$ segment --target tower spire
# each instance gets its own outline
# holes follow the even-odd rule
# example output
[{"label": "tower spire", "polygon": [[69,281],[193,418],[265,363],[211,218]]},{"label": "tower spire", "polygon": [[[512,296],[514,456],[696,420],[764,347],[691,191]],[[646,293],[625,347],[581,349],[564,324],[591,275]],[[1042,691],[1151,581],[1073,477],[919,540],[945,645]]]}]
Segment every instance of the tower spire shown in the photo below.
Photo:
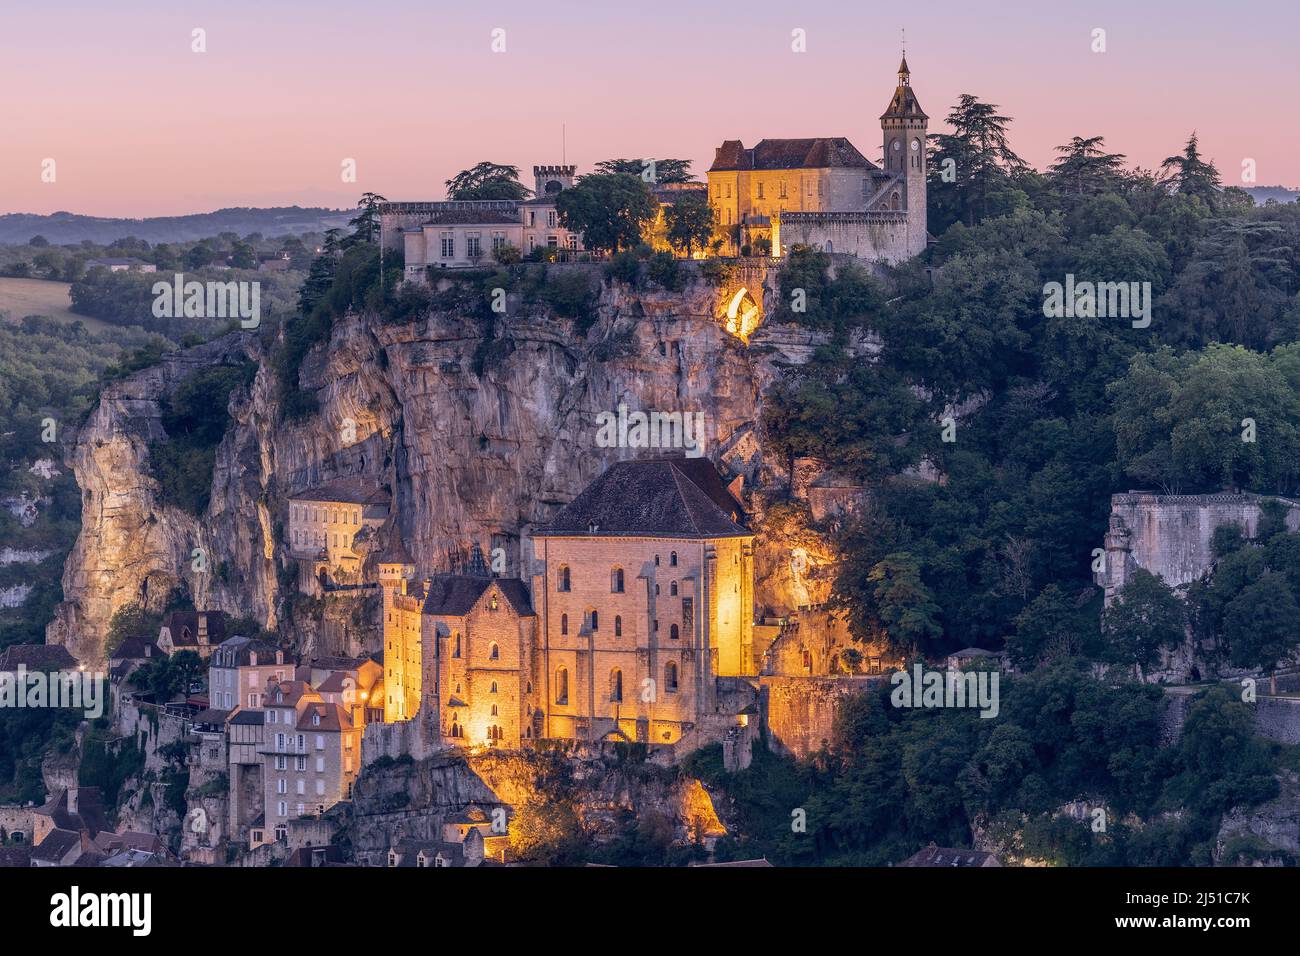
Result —
[{"label": "tower spire", "polygon": [[898,72],[898,86],[910,86],[910,71],[907,64],[906,57],[906,48],[905,28],[902,29],[902,57]]}]

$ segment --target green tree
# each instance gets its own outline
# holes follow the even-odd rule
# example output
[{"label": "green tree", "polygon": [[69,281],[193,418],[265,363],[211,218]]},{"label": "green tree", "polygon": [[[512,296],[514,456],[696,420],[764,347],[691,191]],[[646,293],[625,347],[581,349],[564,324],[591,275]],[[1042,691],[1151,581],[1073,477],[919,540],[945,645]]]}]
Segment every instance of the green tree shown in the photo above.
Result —
[{"label": "green tree", "polygon": [[1219,201],[1220,181],[1219,174],[1212,161],[1205,161],[1200,154],[1197,134],[1193,131],[1182,152],[1166,158],[1161,164],[1161,171],[1171,188],[1182,195],[1199,198],[1210,208],[1214,208]]},{"label": "green tree", "polygon": [[686,194],[674,200],[672,204],[664,207],[668,243],[674,248],[690,257],[697,248],[702,249],[706,247],[713,233],[714,225],[713,213],[705,196],[697,194]]},{"label": "green tree", "polygon": [[585,248],[612,252],[633,247],[641,243],[644,230],[656,216],[658,205],[648,188],[639,178],[625,173],[584,175],[573,188],[564,190],[558,194],[556,201],[561,220],[567,229],[582,233]]},{"label": "green tree", "polygon": [[594,167],[598,174],[607,174],[620,173],[632,175],[657,185],[688,183],[695,181],[690,169],[691,161],[682,159],[620,159],[598,161]]},{"label": "green tree", "polygon": [[1161,650],[1174,648],[1185,639],[1185,611],[1183,603],[1159,577],[1139,568],[1106,610],[1103,619],[1103,630],[1107,643],[1107,657],[1114,663],[1136,666],[1139,675],[1157,661]]},{"label": "green tree", "polygon": [[1104,138],[1100,136],[1085,138],[1074,136],[1067,144],[1056,147],[1056,151],[1062,155],[1049,167],[1049,179],[1059,190],[1079,196],[1099,193],[1114,189],[1118,186],[1123,168],[1124,154],[1107,153],[1104,149]]},{"label": "green tree", "polygon": [[470,168],[459,172],[445,183],[449,200],[524,200],[532,193],[519,182],[519,167],[483,161]]}]

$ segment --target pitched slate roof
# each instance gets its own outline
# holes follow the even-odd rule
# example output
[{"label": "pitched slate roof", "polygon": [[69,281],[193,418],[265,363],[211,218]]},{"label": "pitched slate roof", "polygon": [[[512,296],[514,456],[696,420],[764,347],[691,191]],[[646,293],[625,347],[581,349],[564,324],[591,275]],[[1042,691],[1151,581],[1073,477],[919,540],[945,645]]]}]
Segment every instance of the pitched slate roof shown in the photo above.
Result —
[{"label": "pitched slate roof", "polygon": [[178,610],[170,613],[163,619],[163,626],[169,630],[172,644],[179,647],[191,647],[198,646],[199,614],[206,615],[207,635],[209,645],[219,645],[225,638],[226,613],[219,611],[206,611],[202,612]]},{"label": "pitched slate roof", "polygon": [[562,509],[548,525],[534,531],[534,537],[607,536],[699,538],[748,536],[743,507],[724,485],[714,465],[706,458],[674,457],[617,462],[583,490],[569,505]]},{"label": "pitched slate roof", "polygon": [[28,670],[54,670],[76,668],[77,662],[63,645],[35,644],[14,644],[0,651],[0,672],[16,671],[20,663]]},{"label": "pitched slate roof", "polygon": [[81,846],[81,837],[79,832],[61,828],[56,828],[49,831],[38,846],[33,848],[31,852],[31,859],[58,864],[70,851]]},{"label": "pitched slate roof", "polygon": [[522,617],[533,616],[529,595],[522,581],[510,578],[495,578],[467,575],[444,574],[434,576],[424,581],[424,599],[423,612],[427,614],[459,617],[468,613],[494,583],[515,612]]},{"label": "pitched slate roof", "polygon": [[[325,703],[308,703],[298,717],[296,729],[303,730],[313,730],[319,732],[339,732],[352,729],[352,719],[340,705]],[[319,717],[319,724],[314,720]]]},{"label": "pitched slate roof", "polygon": [[991,852],[967,849],[939,847],[932,844],[897,865],[904,867],[980,867],[988,865],[1001,865]]},{"label": "pitched slate roof", "polygon": [[294,493],[289,496],[290,500],[318,502],[337,502],[366,505],[375,504],[390,504],[390,493],[371,478],[355,476],[339,479]]},{"label": "pitched slate roof", "polygon": [[736,170],[763,170],[819,168],[856,168],[877,169],[846,137],[818,137],[791,139],[764,139],[751,149],[746,149],[740,140],[727,140],[717,149],[711,171]]},{"label": "pitched slate roof", "polygon": [[110,655],[111,660],[142,660],[146,658],[156,658],[164,655],[153,641],[140,636],[129,636]]},{"label": "pitched slate roof", "polygon": [[[896,89],[885,111],[880,118],[902,118],[929,119],[920,106],[915,93],[910,85],[900,85]],[[900,71],[907,72],[905,59],[900,67]]]},{"label": "pitched slate roof", "polygon": [[77,792],[77,813],[68,812],[68,789],[61,789],[41,807],[35,811],[41,815],[50,817],[56,828],[78,832],[86,831],[89,837],[93,838],[99,833],[110,829],[104,814],[101,792],[98,787],[78,787]]}]

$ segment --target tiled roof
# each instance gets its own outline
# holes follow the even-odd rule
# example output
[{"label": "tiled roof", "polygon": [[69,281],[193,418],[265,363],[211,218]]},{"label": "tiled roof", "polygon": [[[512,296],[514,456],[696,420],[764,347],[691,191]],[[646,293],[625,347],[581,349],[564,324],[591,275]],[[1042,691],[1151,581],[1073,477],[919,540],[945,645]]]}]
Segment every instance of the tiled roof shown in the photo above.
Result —
[{"label": "tiled roof", "polygon": [[461,616],[466,615],[492,586],[496,585],[507,602],[519,616],[531,616],[533,612],[527,590],[521,580],[509,578],[491,578],[478,576],[445,574],[434,576],[424,582],[424,599],[423,612],[430,615]]},{"label": "tiled roof", "polygon": [[475,225],[520,224],[519,213],[497,210],[468,210],[451,209],[433,211],[422,225]]},{"label": "tiled roof", "polygon": [[627,461],[614,464],[588,486],[546,526],[533,531],[535,537],[578,536],[616,536],[696,538],[749,536],[742,506],[727,489],[713,464],[706,458],[675,457]]},{"label": "tiled roof", "polygon": [[16,671],[20,663],[28,670],[51,670],[76,668],[77,662],[63,645],[37,644],[14,644],[0,651],[0,672]]},{"label": "tiled roof", "polygon": [[939,847],[932,844],[897,865],[904,867],[981,867],[989,864],[1000,865],[992,853],[980,850]]},{"label": "tiled roof", "polygon": [[62,828],[55,828],[48,832],[39,845],[33,848],[31,852],[31,859],[44,862],[59,863],[71,850],[81,846],[81,837],[79,832]]},{"label": "tiled roof", "polygon": [[206,616],[207,636],[209,645],[220,644],[225,638],[225,626],[226,620],[224,612],[216,611],[178,610],[170,613],[163,619],[163,626],[169,630],[173,645],[186,647],[198,645],[199,614]]},{"label": "tiled roof", "polygon": [[112,660],[141,660],[148,657],[155,658],[161,656],[161,652],[153,641],[140,636],[129,636],[109,655]]},{"label": "tiled roof", "polygon": [[376,504],[387,505],[390,501],[390,493],[372,478],[355,476],[335,480],[322,485],[312,487],[290,495],[290,500],[320,502],[339,502],[365,505]]},{"label": "tiled roof", "polygon": [[251,665],[251,654],[256,653],[258,665],[275,664],[278,648],[265,641],[244,636],[235,636],[224,641],[214,650],[209,666],[228,668]]},{"label": "tiled roof", "polygon": [[104,814],[101,794],[98,787],[78,787],[77,792],[77,813],[68,812],[68,789],[61,789],[35,812],[50,817],[56,828],[79,832],[85,830],[91,838],[104,831],[110,829]]},{"label": "tiled roof", "polygon": [[711,171],[736,170],[763,170],[819,168],[877,168],[845,137],[819,137],[794,139],[764,139],[751,149],[746,149],[740,140],[725,141],[717,150]]},{"label": "tiled roof", "polygon": [[[298,718],[296,730],[313,730],[319,732],[338,732],[352,729],[352,722],[350,717],[342,707],[336,704],[324,703],[308,703]],[[319,724],[315,721],[319,717]]]}]

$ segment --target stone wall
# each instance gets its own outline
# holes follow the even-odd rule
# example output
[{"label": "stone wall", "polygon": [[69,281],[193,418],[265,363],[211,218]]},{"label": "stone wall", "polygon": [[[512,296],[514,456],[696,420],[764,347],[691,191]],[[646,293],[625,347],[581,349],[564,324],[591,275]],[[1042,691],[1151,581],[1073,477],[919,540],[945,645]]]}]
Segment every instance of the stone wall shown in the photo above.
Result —
[{"label": "stone wall", "polygon": [[0,827],[4,832],[6,837],[10,837],[15,833],[21,832],[24,836],[24,842],[30,843],[33,835],[33,822],[34,806],[23,807],[15,806],[0,806]]},{"label": "stone wall", "polygon": [[[1096,575],[1096,582],[1105,589],[1105,599],[1108,604],[1130,578],[1137,567],[1159,576],[1169,585],[1176,588],[1189,584],[1210,569],[1213,559],[1211,541],[1216,527],[1232,524],[1240,526],[1248,537],[1254,535],[1260,516],[1260,504],[1265,498],[1249,494],[1165,495],[1143,492],[1112,495],[1110,525],[1104,544],[1106,561],[1104,570]],[[1284,499],[1276,499],[1288,506],[1287,525],[1290,530],[1300,530],[1300,504]]]},{"label": "stone wall", "polygon": [[769,749],[804,759],[831,741],[836,714],[848,698],[868,691],[886,677],[808,677],[762,676],[760,681],[763,720],[768,734]]}]

